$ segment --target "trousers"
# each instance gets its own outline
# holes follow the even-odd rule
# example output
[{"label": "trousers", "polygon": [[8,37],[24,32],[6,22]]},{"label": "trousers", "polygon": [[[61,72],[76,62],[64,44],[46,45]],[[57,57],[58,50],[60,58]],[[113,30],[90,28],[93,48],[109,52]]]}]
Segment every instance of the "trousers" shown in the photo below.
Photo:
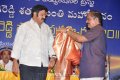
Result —
[{"label": "trousers", "polygon": [[20,79],[23,80],[45,80],[46,79],[47,71],[48,68],[46,67],[42,67],[28,66],[26,65],[20,64]]}]

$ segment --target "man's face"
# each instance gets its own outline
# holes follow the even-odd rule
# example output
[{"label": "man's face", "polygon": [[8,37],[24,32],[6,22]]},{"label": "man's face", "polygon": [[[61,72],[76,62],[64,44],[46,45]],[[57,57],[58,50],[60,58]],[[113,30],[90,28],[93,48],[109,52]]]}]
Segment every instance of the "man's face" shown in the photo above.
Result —
[{"label": "man's face", "polygon": [[88,13],[87,16],[86,23],[88,27],[88,28],[92,28],[96,26],[98,23],[97,22],[97,18],[96,18],[91,14],[93,13]]},{"label": "man's face", "polygon": [[37,16],[36,14],[36,22],[40,25],[43,23],[47,15],[47,12],[45,10],[41,10],[41,12],[40,10]]},{"label": "man's face", "polygon": [[2,59],[4,63],[8,63],[10,59],[10,56],[9,51],[3,51],[2,58]]}]

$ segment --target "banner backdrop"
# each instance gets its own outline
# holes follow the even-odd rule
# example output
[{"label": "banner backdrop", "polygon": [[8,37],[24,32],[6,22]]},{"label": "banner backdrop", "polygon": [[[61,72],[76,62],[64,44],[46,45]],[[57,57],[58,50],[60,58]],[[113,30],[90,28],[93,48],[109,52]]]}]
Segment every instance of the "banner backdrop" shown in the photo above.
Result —
[{"label": "banner backdrop", "polygon": [[16,32],[18,26],[24,22],[31,19],[31,10],[33,6],[37,4],[41,4],[45,5],[48,9],[48,16],[46,20],[46,22],[50,27],[52,30],[54,35],[55,35],[55,31],[58,27],[63,25],[66,26],[71,26],[76,29],[76,31],[80,33],[84,32],[86,28],[85,27],[86,23],[85,22],[86,18],[86,14],[89,10],[93,9],[102,12],[104,22],[103,23],[105,29],[107,40],[107,45],[108,63],[108,68],[109,72],[108,73],[111,80],[115,79],[117,80],[118,77],[120,77],[120,46],[119,48],[120,42],[120,18],[119,14],[120,14],[119,6],[120,0],[0,0],[0,49],[1,49],[6,46],[11,47],[12,49],[14,39]]}]

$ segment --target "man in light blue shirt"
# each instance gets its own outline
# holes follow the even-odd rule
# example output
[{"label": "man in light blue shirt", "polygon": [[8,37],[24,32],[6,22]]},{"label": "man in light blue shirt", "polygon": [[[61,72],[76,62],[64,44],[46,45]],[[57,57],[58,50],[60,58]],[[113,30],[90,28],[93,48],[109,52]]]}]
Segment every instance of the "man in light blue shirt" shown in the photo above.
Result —
[{"label": "man in light blue shirt", "polygon": [[[13,71],[16,75],[19,71],[19,68],[17,67],[20,67],[20,72],[21,80],[45,80],[46,75],[47,71],[47,69],[49,61],[49,57],[51,57],[53,61],[50,62],[53,62],[51,65],[52,66],[54,60],[52,56],[55,55],[54,51],[52,47],[54,39],[51,31],[49,27],[44,21],[47,15],[48,10],[45,6],[41,5],[37,5],[32,8],[32,16],[31,20],[24,23],[18,28],[15,38],[11,57],[14,58],[13,63]],[[19,60],[20,65],[18,65],[17,60]]]}]

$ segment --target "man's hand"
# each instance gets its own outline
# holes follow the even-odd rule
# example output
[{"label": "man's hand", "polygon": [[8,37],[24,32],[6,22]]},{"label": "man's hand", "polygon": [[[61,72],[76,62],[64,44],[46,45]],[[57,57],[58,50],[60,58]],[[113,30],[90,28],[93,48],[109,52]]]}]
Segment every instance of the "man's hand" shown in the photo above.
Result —
[{"label": "man's hand", "polygon": [[67,28],[63,27],[59,28],[55,31],[60,32],[66,33]]},{"label": "man's hand", "polygon": [[18,76],[19,70],[19,65],[16,59],[14,59],[13,62],[12,71],[15,76]]},{"label": "man's hand", "polygon": [[62,26],[56,30],[59,32],[67,33],[70,29],[70,31],[74,31],[74,30],[71,26],[67,26],[67,27]]},{"label": "man's hand", "polygon": [[52,57],[50,60],[50,63],[48,67],[51,68],[53,68],[54,67],[56,62],[56,58]]},{"label": "man's hand", "polygon": [[80,59],[75,59],[77,58],[70,60],[72,61],[72,65],[78,65],[80,63]]}]

